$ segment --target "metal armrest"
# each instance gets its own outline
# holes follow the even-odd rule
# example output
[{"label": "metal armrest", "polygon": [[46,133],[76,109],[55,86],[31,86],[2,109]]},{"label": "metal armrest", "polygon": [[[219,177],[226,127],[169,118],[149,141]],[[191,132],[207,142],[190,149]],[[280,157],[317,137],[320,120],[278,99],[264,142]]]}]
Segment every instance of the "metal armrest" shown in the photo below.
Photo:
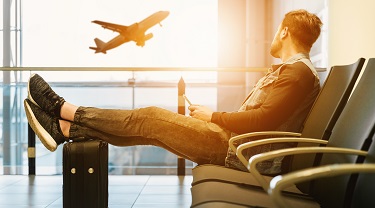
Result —
[{"label": "metal armrest", "polygon": [[281,193],[284,189],[290,186],[303,182],[313,180],[318,178],[331,177],[345,174],[360,173],[375,173],[375,164],[335,164],[333,165],[328,165],[320,167],[305,169],[306,170],[297,171],[283,175],[277,176],[272,179],[270,183],[270,188],[269,186],[268,192],[271,196],[272,200],[280,207],[290,208],[291,206],[287,204],[287,203]]},{"label": "metal armrest", "polygon": [[346,148],[330,147],[301,147],[297,148],[289,148],[277,150],[272,151],[255,155],[250,158],[249,160],[249,164],[247,167],[252,174],[258,181],[261,185],[265,191],[267,191],[269,187],[269,185],[262,175],[259,172],[256,168],[257,163],[261,162],[262,161],[269,160],[274,158],[283,156],[300,154],[323,153],[333,153],[348,154],[365,156],[367,155],[367,151]]},{"label": "metal armrest", "polygon": [[234,144],[234,142],[239,140],[242,139],[254,137],[259,136],[286,136],[295,137],[299,137],[302,135],[299,133],[292,132],[274,131],[264,131],[262,132],[255,132],[247,133],[239,135],[232,137],[229,141],[229,147],[235,152],[237,151],[237,147]]},{"label": "metal armrest", "polygon": [[240,161],[247,167],[249,164],[248,160],[245,157],[242,153],[242,151],[248,148],[271,143],[284,143],[289,142],[308,143],[323,144],[327,144],[328,141],[320,139],[305,138],[287,137],[282,137],[280,138],[274,138],[262,139],[245,143],[238,146],[236,152],[236,154]]}]

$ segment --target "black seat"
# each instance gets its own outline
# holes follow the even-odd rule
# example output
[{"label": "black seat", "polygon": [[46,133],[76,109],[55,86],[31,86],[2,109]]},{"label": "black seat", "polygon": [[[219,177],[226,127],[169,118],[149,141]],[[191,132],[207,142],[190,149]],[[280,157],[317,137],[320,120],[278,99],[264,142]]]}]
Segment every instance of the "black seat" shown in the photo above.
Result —
[{"label": "black seat", "polygon": [[[375,207],[375,200],[374,196],[375,190],[375,167],[371,174],[367,173],[368,174],[360,174],[357,180],[354,187],[347,187],[350,188],[354,188],[352,189],[347,190],[347,196],[352,196],[351,199],[351,203],[348,202],[348,204],[351,204],[353,208],[355,208]],[[373,143],[370,148],[366,157],[364,164],[371,164],[375,166],[375,144]],[[357,175],[352,176],[355,178],[356,176]]]},{"label": "black seat", "polygon": [[[370,59],[363,74],[333,129],[332,134],[327,143],[327,147],[315,147],[293,148],[264,153],[255,156],[251,158],[250,168],[255,166],[257,162],[274,157],[282,155],[287,155],[294,151],[300,151],[300,153],[317,149],[328,151],[330,147],[351,148],[357,151],[351,153],[355,156],[344,154],[324,154],[319,165],[324,165],[336,163],[355,163],[359,157],[354,154],[361,154],[368,149],[368,137],[372,138],[373,131],[372,130],[375,123],[375,97],[373,93],[375,89],[375,59]],[[232,184],[227,184],[215,182],[211,182],[206,184],[202,183],[204,191],[198,193],[204,195],[195,200],[193,194],[193,204],[200,205],[196,207],[211,207],[210,204],[215,204],[216,207],[219,204],[236,204],[236,206],[261,206],[266,207],[273,206],[269,197],[264,191],[244,185]],[[294,196],[288,195],[287,200],[296,207],[304,206],[305,207],[318,207],[322,204],[322,207],[343,207],[344,200],[348,182],[350,177],[346,176],[324,179],[315,181],[310,194],[315,200],[306,200],[306,196],[301,195],[302,192]],[[251,170],[252,174],[248,174],[255,176],[257,171]],[[304,138],[293,138],[302,140]],[[358,153],[360,149],[365,150]],[[207,194],[208,190],[212,192]],[[316,150],[317,154],[320,151]]]},{"label": "black seat", "polygon": [[[270,193],[272,198],[278,207],[299,207],[292,203],[288,203],[285,198],[281,195],[282,188],[287,186],[305,181],[315,180],[316,185],[312,187],[313,194],[322,207],[331,207],[360,208],[375,207],[375,200],[374,196],[375,188],[375,145],[374,141],[375,137],[375,122],[371,128],[367,128],[364,134],[368,133],[367,137],[364,141],[361,147],[362,150],[367,150],[367,155],[364,157],[358,157],[355,164],[351,163],[346,163],[340,159],[343,156],[333,157],[328,155],[323,158],[324,163],[334,162],[327,158],[340,158],[336,163],[343,162],[342,164],[327,165],[300,171],[293,172],[283,176],[275,177],[271,182]],[[363,124],[360,120],[359,125],[367,125],[375,121],[372,114],[367,116],[369,117]],[[375,69],[375,59],[370,59],[368,65],[374,73]],[[371,97],[370,104],[365,107],[369,107],[375,104],[374,99],[375,95]],[[373,89],[375,88],[365,83],[361,87],[367,86]],[[362,101],[368,96],[364,94]],[[346,162],[353,162],[352,159]],[[365,110],[359,112],[366,113]],[[371,78],[366,80],[370,82]],[[352,99],[358,99],[357,96]],[[367,72],[364,76],[368,76]]]},{"label": "black seat", "polygon": [[[373,141],[375,132],[375,94],[373,93],[375,89],[375,58],[371,58],[368,62],[366,67],[344,110],[339,118],[326,147],[320,147],[320,149],[334,147],[349,148],[353,150],[360,150],[367,152],[366,163],[375,163],[375,153]],[[362,175],[356,184],[357,180],[355,175],[349,175],[335,175],[335,177],[326,177],[317,179],[312,181],[312,185],[310,189],[310,195],[323,207],[341,207],[350,206],[351,202],[351,198],[354,189],[355,197],[352,203],[359,203],[360,196],[356,192],[360,190],[374,190],[373,184],[369,185],[362,184],[369,182],[375,178],[374,174],[368,175]],[[353,154],[330,154],[324,153],[319,162],[319,166],[335,164],[348,164],[363,163],[364,157]],[[364,195],[365,200],[374,200]],[[308,175],[306,172],[303,174],[299,174],[299,176]],[[271,184],[277,183],[272,180]],[[366,179],[370,180],[365,182]],[[297,177],[299,181],[301,179]]]},{"label": "black seat", "polygon": [[[361,70],[365,60],[364,58],[360,58],[354,63],[350,65],[332,67],[329,73],[305,122],[304,127],[301,133],[302,137],[317,138],[328,138],[330,134],[325,134],[325,132],[330,132],[336,122],[338,117],[346,104],[355,83]],[[248,176],[249,173],[226,168],[222,166],[212,165],[199,165],[192,170],[193,178],[192,186],[207,181],[218,181],[253,185],[257,185],[259,184]],[[301,168],[300,162],[298,158],[294,160],[296,165],[293,165],[294,168]],[[282,135],[286,136],[285,132],[280,132],[279,136]],[[313,163],[314,158],[312,156],[309,163]],[[254,133],[239,135],[242,136],[252,135]],[[270,131],[269,135],[270,137],[275,133]],[[302,164],[308,164],[305,159]]]},{"label": "black seat", "polygon": [[[362,208],[375,207],[375,200],[374,196],[375,188],[375,146],[373,143],[367,153],[364,163],[358,164],[341,164],[327,165],[295,172],[281,176],[276,177],[272,180],[269,192],[272,199],[278,207],[300,207],[292,203],[288,203],[287,198],[282,195],[283,187],[290,186],[303,181],[318,180],[325,178],[339,177],[343,175],[349,176],[351,180],[347,185],[345,200],[340,207],[349,208]],[[322,202],[323,206],[321,207],[326,207],[331,206],[326,204],[326,202]],[[373,140],[373,137],[368,139]]]}]

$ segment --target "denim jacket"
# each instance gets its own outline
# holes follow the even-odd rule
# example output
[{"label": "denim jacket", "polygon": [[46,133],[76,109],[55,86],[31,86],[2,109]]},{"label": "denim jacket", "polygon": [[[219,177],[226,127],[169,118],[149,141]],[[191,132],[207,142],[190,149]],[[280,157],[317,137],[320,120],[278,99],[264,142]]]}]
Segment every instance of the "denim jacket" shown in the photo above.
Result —
[{"label": "denim jacket", "polygon": [[[298,81],[296,82],[309,82],[310,87],[302,93],[303,99],[301,99],[291,111],[291,113],[286,117],[281,118],[281,123],[276,128],[272,127],[266,128],[263,130],[270,130],[296,132],[301,132],[303,124],[320,89],[319,78],[315,69],[309,59],[308,55],[300,53],[294,56],[284,63],[279,65],[273,65],[266,75],[258,81],[238,111],[238,113],[241,112],[251,111],[253,109],[259,109],[264,104],[267,99],[273,99],[268,96],[276,88],[275,83],[283,73],[283,70],[288,70],[285,68],[296,67],[292,70],[302,70],[300,66],[304,67],[306,72],[306,65],[311,72],[311,74],[307,73],[308,76],[292,77],[290,78]],[[262,174],[269,175],[273,175],[287,172],[289,167],[290,158],[279,157],[275,159],[258,163],[257,168]],[[248,158],[256,154],[273,150],[291,147],[295,144],[289,143],[281,143],[279,144],[270,144],[258,146],[243,151],[244,155]],[[233,151],[229,147],[228,149],[225,166],[231,168],[239,169],[244,171],[248,171],[246,167],[240,162]],[[283,98],[286,102],[294,97],[291,94],[290,97],[282,97],[284,95],[280,95],[282,100]],[[228,121],[228,126],[225,126],[225,122],[220,123],[220,120],[218,123],[231,130]],[[238,141],[237,145],[249,141],[249,140]],[[299,65],[295,63],[304,63],[304,65]],[[232,136],[239,135],[232,132]],[[251,140],[262,139],[259,137]],[[282,88],[283,84],[277,87]],[[278,109],[278,111],[282,111],[284,109]],[[288,72],[293,75],[292,71]],[[263,129],[259,128],[261,132]],[[297,65],[300,68],[296,68]]]}]

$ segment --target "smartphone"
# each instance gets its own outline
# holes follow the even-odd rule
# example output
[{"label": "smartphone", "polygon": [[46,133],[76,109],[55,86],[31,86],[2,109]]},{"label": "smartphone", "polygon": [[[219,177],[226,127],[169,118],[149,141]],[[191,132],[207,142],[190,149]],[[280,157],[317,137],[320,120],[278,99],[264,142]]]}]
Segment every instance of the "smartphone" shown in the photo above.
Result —
[{"label": "smartphone", "polygon": [[183,98],[186,100],[189,105],[193,105],[192,104],[188,98],[187,98],[185,94],[183,94]]}]

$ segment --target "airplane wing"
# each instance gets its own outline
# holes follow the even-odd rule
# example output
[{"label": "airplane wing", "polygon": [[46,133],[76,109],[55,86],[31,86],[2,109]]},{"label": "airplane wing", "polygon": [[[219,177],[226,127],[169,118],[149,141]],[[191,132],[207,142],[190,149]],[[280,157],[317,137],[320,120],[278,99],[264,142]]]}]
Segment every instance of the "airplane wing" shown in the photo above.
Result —
[{"label": "airplane wing", "polygon": [[129,26],[125,26],[111,23],[95,20],[91,22],[101,25],[103,28],[112,30],[113,31],[121,33],[121,32],[126,31],[126,30],[128,27]]}]

